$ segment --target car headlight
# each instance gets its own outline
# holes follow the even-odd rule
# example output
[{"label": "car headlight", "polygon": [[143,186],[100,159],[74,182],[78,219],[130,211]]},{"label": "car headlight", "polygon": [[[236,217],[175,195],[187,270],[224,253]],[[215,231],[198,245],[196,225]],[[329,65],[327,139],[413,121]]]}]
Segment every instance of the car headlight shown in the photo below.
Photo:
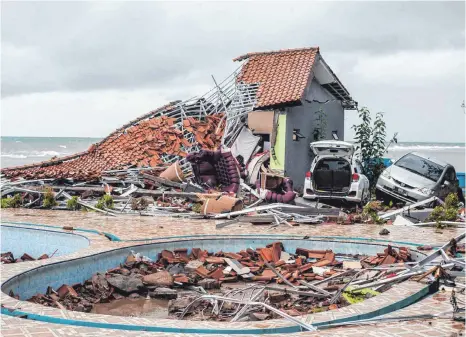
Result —
[{"label": "car headlight", "polygon": [[433,191],[431,189],[427,188],[419,188],[416,190],[422,193],[422,194],[429,195],[433,193]]},{"label": "car headlight", "polygon": [[384,170],[382,173],[382,176],[389,178],[390,178],[390,174],[388,170]]}]

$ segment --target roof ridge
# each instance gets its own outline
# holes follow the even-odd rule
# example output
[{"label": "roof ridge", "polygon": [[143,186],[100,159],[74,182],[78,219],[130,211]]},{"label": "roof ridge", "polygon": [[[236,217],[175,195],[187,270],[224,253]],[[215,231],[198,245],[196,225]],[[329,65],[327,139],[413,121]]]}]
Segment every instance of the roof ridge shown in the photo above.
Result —
[{"label": "roof ridge", "polygon": [[267,55],[285,53],[300,51],[314,51],[319,52],[319,48],[320,47],[317,46],[313,47],[306,47],[300,48],[284,49],[276,50],[260,52],[253,52],[245,54],[242,55],[233,59],[233,61],[241,61],[245,59],[249,58],[253,56],[263,55]]}]

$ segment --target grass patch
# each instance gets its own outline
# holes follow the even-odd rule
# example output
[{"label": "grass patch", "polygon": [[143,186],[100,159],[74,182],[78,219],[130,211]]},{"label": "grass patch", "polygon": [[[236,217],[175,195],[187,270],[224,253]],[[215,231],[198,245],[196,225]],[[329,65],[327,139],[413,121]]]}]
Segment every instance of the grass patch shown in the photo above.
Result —
[{"label": "grass patch", "polygon": [[358,290],[354,292],[351,292],[351,287],[348,287],[346,291],[342,294],[343,298],[350,304],[355,304],[363,301],[368,298],[379,295],[380,293],[369,288],[366,288]]}]

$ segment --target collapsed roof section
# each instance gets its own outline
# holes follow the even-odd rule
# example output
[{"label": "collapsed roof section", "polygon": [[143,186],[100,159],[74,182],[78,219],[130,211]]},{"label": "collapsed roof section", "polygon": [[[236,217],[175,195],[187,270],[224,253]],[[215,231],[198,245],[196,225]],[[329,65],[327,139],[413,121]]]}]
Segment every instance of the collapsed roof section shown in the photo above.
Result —
[{"label": "collapsed roof section", "polygon": [[[92,180],[100,178],[104,170],[125,169],[131,167],[156,167],[164,164],[164,159],[171,156],[185,158],[190,148],[215,149],[220,145],[223,128],[217,128],[221,122],[222,114],[206,116],[203,120],[188,117],[183,120],[183,129],[176,127],[177,118],[163,115],[144,120],[121,131],[116,131],[99,143],[92,145],[87,151],[70,156],[30,165],[2,170],[6,177],[12,178],[20,176],[26,179],[65,178],[73,178],[79,180]],[[172,111],[173,106],[169,105],[159,109],[159,113]]]},{"label": "collapsed roof section", "polygon": [[237,122],[239,118],[254,108],[257,85],[244,85],[236,83],[237,71],[200,98],[193,98],[184,102],[176,101],[148,113],[126,124],[112,133],[100,142],[93,145],[86,151],[69,156],[17,167],[1,169],[2,174],[9,179],[22,178],[26,179],[65,178],[72,178],[76,180],[89,180],[98,179],[105,171],[135,167],[153,167],[171,163],[179,159],[184,172],[189,171],[191,166],[185,159],[187,154],[204,149],[210,150],[217,149],[222,144],[231,145],[241,128],[243,124]]},{"label": "collapsed roof section", "polygon": [[259,83],[259,88],[257,96],[257,103],[255,109],[259,109],[276,108],[293,105],[301,105],[302,100],[308,85],[313,78],[316,78],[318,82],[338,100],[342,100],[342,104],[345,109],[356,109],[357,103],[353,101],[349,93],[337,77],[323,59],[317,46],[312,48],[290,49],[266,52],[250,53],[235,58],[234,61],[240,61],[247,60],[242,69],[237,80],[247,84],[254,83]]},{"label": "collapsed roof section", "polygon": [[236,58],[235,61],[247,60],[240,70],[235,72],[203,96],[185,101],[175,101],[148,113],[126,124],[112,133],[102,141],[92,146],[86,151],[66,157],[52,159],[48,161],[16,167],[2,169],[2,174],[8,179],[23,178],[27,179],[62,178],[72,178],[78,180],[90,180],[100,178],[105,171],[139,166],[152,167],[171,163],[179,159],[184,172],[190,171],[191,166],[185,159],[186,155],[204,149],[215,149],[222,145],[231,147],[245,124],[247,114],[253,110],[287,105],[300,104],[307,86],[313,75],[337,98],[347,102],[352,101],[347,91],[320,56],[319,47],[247,54]]}]

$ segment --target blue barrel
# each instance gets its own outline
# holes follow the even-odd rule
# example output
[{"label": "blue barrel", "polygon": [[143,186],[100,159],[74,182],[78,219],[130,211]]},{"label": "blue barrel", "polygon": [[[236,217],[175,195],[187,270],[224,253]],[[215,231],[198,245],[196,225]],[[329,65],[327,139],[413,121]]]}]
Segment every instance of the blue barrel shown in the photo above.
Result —
[{"label": "blue barrel", "polygon": [[385,167],[387,167],[391,166],[393,162],[392,161],[390,158],[382,158],[383,162]]},{"label": "blue barrel", "polygon": [[459,187],[462,188],[463,192],[465,192],[465,173],[463,172],[457,172],[457,178],[459,182]]}]

